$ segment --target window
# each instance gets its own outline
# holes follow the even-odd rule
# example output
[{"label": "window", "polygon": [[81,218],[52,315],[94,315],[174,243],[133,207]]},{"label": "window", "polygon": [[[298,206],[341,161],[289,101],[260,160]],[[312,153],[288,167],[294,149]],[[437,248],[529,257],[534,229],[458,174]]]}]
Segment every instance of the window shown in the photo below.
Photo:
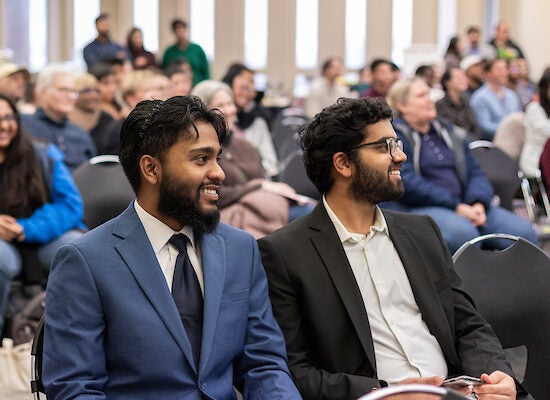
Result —
[{"label": "window", "polygon": [[438,52],[443,55],[448,47],[450,40],[453,36],[457,35],[456,18],[457,5],[455,0],[439,0],[438,7]]},{"label": "window", "polygon": [[267,64],[268,19],[268,0],[245,0],[244,53],[244,62],[249,68],[261,70],[266,68]]},{"label": "window", "polygon": [[319,7],[318,0],[296,0],[296,67],[299,69],[313,69],[318,67],[318,29]]},{"label": "window", "polygon": [[133,22],[134,26],[139,28],[142,30],[144,43],[144,48],[154,53],[158,51],[159,45],[159,11],[158,0],[134,0],[133,7],[134,7]]},{"label": "window", "polygon": [[191,0],[190,9],[190,39],[194,42],[198,43],[203,49],[207,57],[210,61],[213,60],[215,48],[214,43],[214,0]]},{"label": "window", "polygon": [[393,0],[392,9],[392,61],[399,65],[403,65],[404,57],[404,51],[412,45],[413,0]]},{"label": "window", "polygon": [[366,32],[367,10],[367,4],[366,0],[346,0],[345,9],[345,63],[347,68],[352,69],[358,69],[364,67],[366,60]]},{"label": "window", "polygon": [[[86,0],[88,1],[73,0],[73,62],[85,69],[85,66],[82,53],[85,46],[97,36],[97,31],[95,25],[95,19],[100,13],[100,4],[99,0]],[[35,2],[42,1],[44,0],[33,0]],[[45,12],[41,16],[42,19]],[[31,29],[33,25],[31,22]]]},{"label": "window", "polygon": [[29,65],[31,72],[40,71],[47,64],[47,19],[46,0],[30,0],[29,7]]}]

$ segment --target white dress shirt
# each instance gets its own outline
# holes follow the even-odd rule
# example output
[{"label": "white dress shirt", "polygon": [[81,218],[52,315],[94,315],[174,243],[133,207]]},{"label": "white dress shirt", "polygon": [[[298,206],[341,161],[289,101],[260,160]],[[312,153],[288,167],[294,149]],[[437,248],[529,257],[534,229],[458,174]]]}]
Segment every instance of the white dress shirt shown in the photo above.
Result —
[{"label": "white dress shirt", "polygon": [[174,234],[179,233],[185,234],[189,239],[187,242],[187,250],[190,261],[197,275],[201,290],[204,296],[204,286],[201,262],[200,257],[200,251],[194,237],[193,229],[188,226],[184,226],[180,232],[176,232],[168,226],[150,214],[141,207],[136,199],[134,203],[135,210],[144,228],[158,261],[160,267],[163,273],[169,289],[171,292],[176,259],[179,253],[176,247],[168,243],[170,239]]},{"label": "white dress shirt", "polygon": [[445,378],[448,372],[443,353],[436,339],[429,331],[423,319],[414,297],[406,272],[390,237],[385,219],[379,208],[376,208],[375,221],[368,235],[348,232],[323,197],[323,202],[328,214],[336,229],[360,290],[369,321],[375,352],[378,378],[386,381],[390,384],[396,383],[406,378],[423,377],[439,375]]}]

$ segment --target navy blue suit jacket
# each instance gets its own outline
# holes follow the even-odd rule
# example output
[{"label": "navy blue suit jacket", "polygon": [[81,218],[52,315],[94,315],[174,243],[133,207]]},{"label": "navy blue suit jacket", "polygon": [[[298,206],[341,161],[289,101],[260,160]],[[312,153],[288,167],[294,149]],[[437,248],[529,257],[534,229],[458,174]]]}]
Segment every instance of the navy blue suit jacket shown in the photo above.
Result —
[{"label": "navy blue suit jacket", "polygon": [[272,314],[265,274],[261,264],[256,242],[249,234],[220,223],[214,232],[201,237],[200,246],[204,279],[204,323],[199,371],[195,367],[190,344],[167,284],[141,222],[132,203],[121,215],[84,235],[78,240],[59,249],[54,258],[48,284],[44,344],[43,378],[48,398],[55,399],[82,398],[107,399],[164,399],[236,399],[233,386],[241,390],[245,399],[300,399],[288,371],[283,336]]}]

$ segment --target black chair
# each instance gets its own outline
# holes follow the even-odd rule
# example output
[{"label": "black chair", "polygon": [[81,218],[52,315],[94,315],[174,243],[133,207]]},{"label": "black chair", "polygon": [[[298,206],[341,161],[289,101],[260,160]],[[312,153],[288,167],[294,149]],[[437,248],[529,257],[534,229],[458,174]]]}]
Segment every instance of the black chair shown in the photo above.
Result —
[{"label": "black chair", "polygon": [[118,156],[112,155],[102,155],[93,158],[79,166],[73,173],[73,178],[82,196],[84,205],[84,223],[91,229],[116,216],[125,209],[128,205],[135,197],[134,193],[118,160]]},{"label": "black chair", "polygon": [[373,400],[390,399],[397,400],[399,399],[404,400],[411,397],[411,395],[420,394],[433,395],[425,398],[433,399],[452,400],[463,400],[468,398],[456,391],[442,387],[420,384],[407,384],[405,385],[398,385],[382,388],[371,392],[359,398],[358,400]]},{"label": "black chair", "polygon": [[[535,245],[519,237],[502,234],[492,234],[478,237],[464,244],[453,256],[454,266],[463,283],[466,292],[470,294],[479,311],[491,325],[505,349],[514,349],[525,347],[527,351],[525,371],[514,368],[517,377],[529,393],[535,398],[548,398],[550,391],[550,313],[550,297],[547,292],[550,285],[550,257]],[[483,250],[478,246],[493,239],[509,240],[512,244],[504,250]]]},{"label": "black chair", "polygon": [[310,180],[307,175],[303,163],[301,150],[296,150],[289,154],[281,163],[281,168],[278,177],[278,181],[286,183],[294,189],[299,194],[307,196],[316,200],[320,200],[320,195],[317,189]]},{"label": "black chair", "polygon": [[470,143],[469,147],[474,157],[487,176],[493,187],[495,194],[500,198],[500,206],[513,212],[513,201],[520,188],[522,181],[522,175],[516,163],[492,142],[483,140],[479,140]]},{"label": "black chair", "polygon": [[40,320],[33,341],[31,351],[32,362],[31,363],[31,391],[35,399],[40,399],[40,393],[45,394],[45,389],[43,385],[42,378],[42,361],[43,347],[44,325],[44,314]]}]

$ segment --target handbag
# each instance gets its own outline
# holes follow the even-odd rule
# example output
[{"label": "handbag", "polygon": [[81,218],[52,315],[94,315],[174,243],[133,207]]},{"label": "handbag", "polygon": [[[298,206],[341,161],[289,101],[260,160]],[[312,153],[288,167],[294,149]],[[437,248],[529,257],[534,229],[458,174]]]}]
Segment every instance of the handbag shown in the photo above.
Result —
[{"label": "handbag", "polygon": [[31,352],[32,342],[28,342],[15,346],[13,344],[13,340],[5,337],[2,341],[2,347],[0,347],[0,397],[5,398],[10,398],[16,393],[26,393],[31,394],[30,388],[31,372]]}]

